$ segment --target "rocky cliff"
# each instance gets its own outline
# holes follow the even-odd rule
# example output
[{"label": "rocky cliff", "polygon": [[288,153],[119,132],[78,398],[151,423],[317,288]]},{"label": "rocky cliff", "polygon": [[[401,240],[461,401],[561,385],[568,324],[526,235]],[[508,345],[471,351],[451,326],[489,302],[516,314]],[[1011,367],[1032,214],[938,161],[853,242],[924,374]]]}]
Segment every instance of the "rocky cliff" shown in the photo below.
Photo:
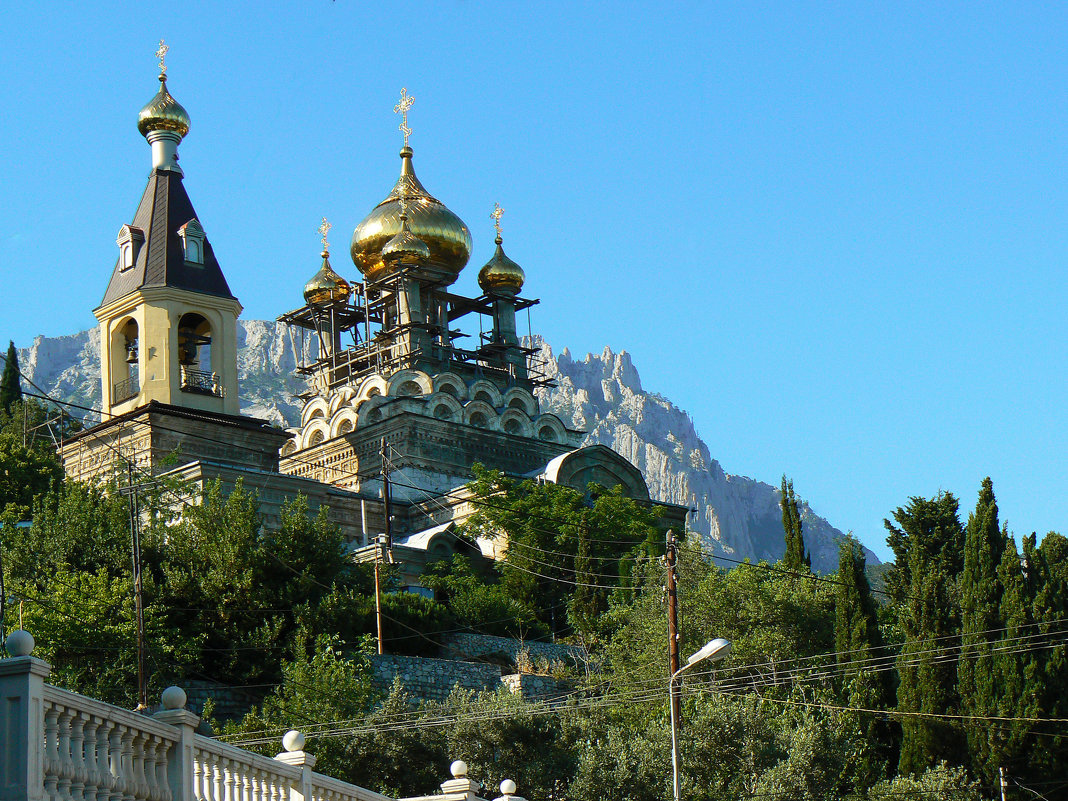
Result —
[{"label": "rocky cliff", "polygon": [[[547,344],[541,343],[541,356],[557,386],[539,392],[543,407],[556,414],[569,426],[588,431],[586,442],[606,444],[643,470],[655,499],[696,508],[689,522],[711,548],[730,557],[777,560],[784,550],[778,487],[749,478],[728,474],[710,455],[688,415],[665,398],[645,391],[628,353],[609,350],[576,360],[566,348],[556,356]],[[293,372],[298,361],[315,353],[314,341],[279,323],[253,320],[238,322],[238,360],[243,412],[268,419],[280,425],[292,425],[299,417],[303,381]],[[58,338],[38,337],[30,347],[19,350],[20,365],[27,376],[49,394],[91,409],[99,406],[99,333],[93,330]],[[837,541],[843,534],[805,506],[803,510],[805,537],[815,569],[826,573],[837,568]],[[878,560],[868,552],[870,564]]]}]

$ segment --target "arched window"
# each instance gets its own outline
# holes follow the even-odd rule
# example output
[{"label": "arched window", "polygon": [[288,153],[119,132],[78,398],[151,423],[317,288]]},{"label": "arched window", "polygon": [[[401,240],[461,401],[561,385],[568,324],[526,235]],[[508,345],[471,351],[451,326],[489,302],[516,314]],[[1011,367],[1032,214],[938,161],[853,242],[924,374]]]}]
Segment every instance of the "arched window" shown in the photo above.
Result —
[{"label": "arched window", "polygon": [[212,372],[212,333],[210,324],[206,318],[199,314],[190,312],[181,317],[178,324],[177,335],[178,360],[181,371],[181,391],[222,397],[222,388],[217,375]]},{"label": "arched window", "polygon": [[139,371],[139,331],[137,322],[131,318],[119,324],[113,333],[111,345],[111,374],[112,382],[111,401],[112,405],[120,403],[136,396],[140,392]]}]

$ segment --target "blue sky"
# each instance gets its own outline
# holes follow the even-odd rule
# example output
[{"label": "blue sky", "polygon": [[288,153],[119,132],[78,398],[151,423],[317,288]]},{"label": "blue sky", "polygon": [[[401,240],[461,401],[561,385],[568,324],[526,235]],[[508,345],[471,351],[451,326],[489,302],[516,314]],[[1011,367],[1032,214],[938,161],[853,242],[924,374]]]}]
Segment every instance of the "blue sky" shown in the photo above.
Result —
[{"label": "blue sky", "polygon": [[0,37],[0,252],[0,336],[26,346],[36,334],[59,335],[89,327],[115,258],[115,233],[132,215],[149,169],[149,149],[135,128],[136,112],[157,90],[154,50],[166,37],[171,91],[190,112],[193,128],[180,149],[187,187],[246,318],[271,318],[299,304],[302,284],[317,268],[319,218],[333,221],[334,266],[356,275],[344,256],[351,231],[396,180],[400,138],[392,108],[403,85],[417,99],[410,116],[416,170],[426,187],[469,223],[475,252],[456,288],[474,293],[476,268],[492,254],[492,203],[502,203],[506,251],[528,271],[526,294],[542,299],[533,324],[555,348],[580,354],[607,346],[630,351],[646,386],[686,408],[724,469],[775,483],[785,472],[817,512],[886,556],[882,519],[911,496],[953,491],[968,511],[985,474],[992,477],[1003,517],[1016,534],[1068,529],[1061,493],[1068,470],[1065,259],[1068,6],[1055,4],[939,3],[406,3],[305,0],[299,3],[49,3],[5,6]]}]

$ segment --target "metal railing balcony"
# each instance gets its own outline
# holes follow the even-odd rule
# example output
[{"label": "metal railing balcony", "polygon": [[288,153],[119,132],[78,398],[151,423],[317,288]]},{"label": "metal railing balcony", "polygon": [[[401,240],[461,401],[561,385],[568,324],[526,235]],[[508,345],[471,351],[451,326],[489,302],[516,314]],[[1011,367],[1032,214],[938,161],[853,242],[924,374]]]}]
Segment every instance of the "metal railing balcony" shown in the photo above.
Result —
[{"label": "metal railing balcony", "polygon": [[111,402],[114,405],[134,397],[139,393],[139,379],[136,375],[114,384],[113,385]]},{"label": "metal railing balcony", "polygon": [[217,373],[198,370],[185,366],[181,366],[181,391],[215,396],[220,398],[224,397],[224,390]]}]

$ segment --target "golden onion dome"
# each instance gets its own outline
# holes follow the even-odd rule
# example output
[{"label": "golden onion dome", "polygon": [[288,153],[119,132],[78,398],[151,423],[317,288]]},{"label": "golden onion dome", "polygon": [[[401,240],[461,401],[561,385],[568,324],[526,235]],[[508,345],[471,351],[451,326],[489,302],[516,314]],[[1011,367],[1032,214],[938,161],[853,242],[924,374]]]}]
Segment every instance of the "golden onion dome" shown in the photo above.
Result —
[{"label": "golden onion dome", "polygon": [[140,111],[138,117],[138,128],[142,135],[147,136],[151,131],[160,130],[176,132],[182,138],[188,133],[191,121],[187,112],[181,104],[177,102],[169,92],[166,85],[166,73],[161,73],[159,77],[161,85],[159,91]]},{"label": "golden onion dome", "polygon": [[470,258],[472,243],[470,232],[463,221],[443,204],[427,192],[416,176],[412,164],[412,149],[406,145],[400,152],[402,165],[400,177],[392,190],[355,229],[351,245],[351,255],[354,263],[368,280],[375,281],[387,274],[386,263],[383,258],[383,248],[401,232],[401,200],[406,200],[410,232],[425,244],[429,252],[426,262],[430,266],[451,272],[455,278]]},{"label": "golden onion dome", "polygon": [[496,248],[494,255],[480,270],[478,276],[478,282],[483,291],[489,293],[498,293],[517,294],[522,288],[525,281],[525,273],[521,266],[506,256],[502,248],[502,237],[498,234],[495,240]]},{"label": "golden onion dome", "polygon": [[353,291],[348,282],[334,271],[329,262],[329,252],[325,249],[322,253],[323,262],[321,268],[306,284],[304,288],[304,297],[307,303],[314,305],[320,305],[335,302],[346,302]]},{"label": "golden onion dome", "polygon": [[430,250],[426,243],[413,234],[410,229],[408,216],[403,211],[400,217],[401,223],[401,228],[397,235],[390,239],[381,250],[381,258],[384,263],[407,265],[426,263],[430,257]]}]

